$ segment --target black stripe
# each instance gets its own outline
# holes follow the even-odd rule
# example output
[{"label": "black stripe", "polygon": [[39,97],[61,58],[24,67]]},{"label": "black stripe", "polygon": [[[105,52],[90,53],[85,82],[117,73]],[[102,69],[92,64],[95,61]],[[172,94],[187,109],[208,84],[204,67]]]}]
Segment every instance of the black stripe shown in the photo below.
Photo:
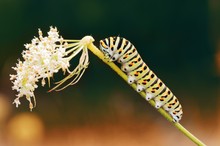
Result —
[{"label": "black stripe", "polygon": [[164,93],[166,91],[167,87],[165,85],[164,89],[158,94],[160,95]]},{"label": "black stripe", "polygon": [[173,109],[177,109],[180,105],[180,102],[179,104]]},{"label": "black stripe", "polygon": [[158,82],[158,77],[150,86],[152,87],[154,85]]},{"label": "black stripe", "polygon": [[[128,61],[133,61],[133,59],[137,57],[139,55],[140,56],[135,48],[135,52],[131,52],[131,53],[132,54],[128,55],[129,60],[126,62],[124,63],[130,62]],[[132,57],[131,56],[133,53],[137,54]],[[130,59],[130,57],[131,57],[131,58]]]},{"label": "black stripe", "polygon": [[[137,70],[143,65],[143,61],[142,61],[139,66],[138,66],[129,72],[135,71],[133,70]],[[130,62],[130,61],[136,64],[137,62],[133,60],[134,58],[135,60],[135,57],[133,57],[133,58],[127,62],[126,63]],[[136,55],[135,54],[136,58],[138,58],[141,56],[138,54]],[[138,55],[139,55],[139,57],[137,56]],[[130,67],[130,66],[129,65],[129,67]]]},{"label": "black stripe", "polygon": [[174,96],[174,95],[166,102],[169,103],[173,100]]},{"label": "black stripe", "polygon": [[122,43],[124,38],[118,37],[116,38],[119,38],[119,42],[117,47],[117,51],[120,47],[121,49]]},{"label": "black stripe", "polygon": [[112,41],[113,46],[115,46],[116,40],[118,38],[112,37],[113,40]]},{"label": "black stripe", "polygon": [[[176,107],[174,107],[175,110],[177,106],[181,104],[179,103],[178,99],[176,103],[175,101],[173,104],[174,105],[177,103]],[[177,99],[177,98],[176,97],[176,99]]]},{"label": "black stripe", "polygon": [[150,70],[144,74],[142,78],[138,79],[140,80],[145,79],[145,78],[149,73]]},{"label": "black stripe", "polygon": [[105,45],[108,46],[109,46],[106,39],[104,39],[102,40]]},{"label": "black stripe", "polygon": [[136,70],[139,72],[141,71],[138,71],[142,66],[143,64],[143,60],[139,66],[137,66]]},{"label": "black stripe", "polygon": [[149,69],[147,73],[146,71],[146,74],[142,77],[143,79],[147,77],[145,76],[148,76],[151,70]]}]

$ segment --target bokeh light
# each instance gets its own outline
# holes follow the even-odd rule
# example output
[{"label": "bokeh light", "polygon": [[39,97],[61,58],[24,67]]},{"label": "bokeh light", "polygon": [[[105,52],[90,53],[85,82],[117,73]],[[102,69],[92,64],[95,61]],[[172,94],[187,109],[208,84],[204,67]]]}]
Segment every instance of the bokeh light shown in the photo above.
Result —
[{"label": "bokeh light", "polygon": [[16,115],[10,119],[7,125],[7,130],[6,135],[7,143],[12,146],[22,146],[26,145],[37,146],[42,142],[44,135],[44,125],[42,121],[38,116],[33,113],[22,113]]},{"label": "bokeh light", "polygon": [[[4,124],[5,123],[7,119],[10,114],[11,110],[11,105],[9,101],[10,100],[6,100],[8,99],[7,95],[1,94],[0,92],[0,125]],[[2,128],[1,125],[0,128]]]}]

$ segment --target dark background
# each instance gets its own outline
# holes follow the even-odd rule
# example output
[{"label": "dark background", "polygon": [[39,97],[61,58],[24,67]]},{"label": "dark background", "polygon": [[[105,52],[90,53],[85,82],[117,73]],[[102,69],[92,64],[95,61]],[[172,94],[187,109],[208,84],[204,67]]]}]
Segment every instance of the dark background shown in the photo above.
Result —
[{"label": "dark background", "polygon": [[[133,129],[126,128],[122,130],[117,130],[116,135],[122,131],[126,131],[132,135],[133,131],[143,131],[138,134],[145,134],[145,128],[150,124],[158,129],[154,137],[149,130],[147,134],[152,135],[151,139],[156,139],[158,135],[163,137],[167,140],[167,136],[166,132],[170,130],[175,134],[179,134],[179,139],[183,139],[183,145],[188,142],[188,145],[193,144],[182,135],[163,118],[131,88],[100,60],[90,52],[90,65],[83,77],[77,85],[71,86],[60,92],[46,93],[50,88],[38,88],[35,93],[37,100],[37,106],[32,113],[29,113],[28,103],[25,99],[21,99],[22,104],[17,110],[12,103],[16,93],[10,89],[12,85],[9,80],[9,74],[15,73],[11,68],[17,62],[17,58],[21,58],[21,53],[24,48],[23,44],[29,43],[34,36],[37,36],[37,29],[41,28],[45,35],[50,26],[56,26],[63,37],[67,39],[80,39],[86,35],[93,35],[97,46],[100,39],[111,36],[119,35],[128,39],[135,45],[142,57],[149,66],[166,84],[175,94],[182,104],[184,112],[182,123],[184,125],[188,125],[193,132],[203,138],[205,142],[214,144],[215,140],[212,135],[210,136],[211,131],[216,131],[215,135],[219,135],[220,131],[219,87],[220,53],[220,2],[216,0],[194,0],[178,1],[174,0],[162,1],[137,1],[131,0],[127,1],[123,0],[119,1],[113,0],[109,1],[93,0],[64,1],[40,0],[0,0],[0,7],[0,77],[0,92],[2,96],[0,103],[2,113],[6,113],[2,121],[0,137],[7,143],[10,133],[8,129],[15,116],[24,113],[34,115],[40,120],[44,128],[43,135],[51,134],[51,129],[68,133],[78,128],[80,133],[82,127],[84,131],[92,127],[94,128],[87,131],[95,131],[92,135],[99,133],[96,127],[102,125],[107,129],[112,129],[112,127],[123,127],[123,125],[130,125]],[[100,134],[94,141],[95,145],[104,143]],[[129,143],[130,139],[125,137],[126,141],[118,140],[113,145]],[[169,127],[163,135],[159,126],[154,123]],[[142,138],[138,144],[138,141],[132,145],[142,145],[147,139]],[[111,133],[106,139],[106,145],[112,140]],[[43,145],[51,141],[43,136]],[[140,127],[135,129],[135,125],[140,122],[144,125]],[[61,73],[55,77],[55,81],[63,77]],[[162,140],[164,144],[171,145],[171,142]],[[65,136],[59,139],[65,141]],[[2,105],[7,105],[4,110]],[[84,145],[82,141],[81,143],[76,145]],[[59,133],[55,136],[60,137]],[[82,137],[86,136],[82,133]],[[61,143],[67,145],[65,142]]]}]

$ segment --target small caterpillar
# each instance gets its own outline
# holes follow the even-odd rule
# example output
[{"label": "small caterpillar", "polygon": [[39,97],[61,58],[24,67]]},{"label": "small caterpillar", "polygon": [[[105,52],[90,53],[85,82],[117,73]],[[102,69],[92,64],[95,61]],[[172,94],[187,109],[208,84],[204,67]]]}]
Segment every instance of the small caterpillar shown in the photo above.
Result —
[{"label": "small caterpillar", "polygon": [[131,42],[124,38],[120,37],[111,37],[100,40],[100,49],[104,54],[109,61],[118,61],[121,65],[121,70],[127,74],[128,78],[128,83],[131,84],[135,83],[137,85],[136,89],[138,93],[139,92],[144,91],[146,94],[146,100],[148,101],[152,99],[155,101],[155,108],[162,108],[168,112],[172,117],[174,122],[178,122],[181,120],[183,112],[182,107],[175,95],[171,92],[169,88],[155,75],[153,71],[151,71],[147,65],[142,59],[135,47]]}]

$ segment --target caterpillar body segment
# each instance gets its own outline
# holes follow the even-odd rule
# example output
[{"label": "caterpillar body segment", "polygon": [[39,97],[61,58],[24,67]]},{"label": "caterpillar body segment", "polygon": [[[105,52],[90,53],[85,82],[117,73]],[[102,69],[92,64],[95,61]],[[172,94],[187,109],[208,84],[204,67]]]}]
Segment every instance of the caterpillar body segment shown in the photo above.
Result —
[{"label": "caterpillar body segment", "polygon": [[160,96],[155,97],[155,103],[156,103],[155,107],[158,108],[159,108],[165,104],[163,103],[166,103],[170,100],[173,95],[172,93],[171,95],[171,91],[167,88],[169,87],[166,87],[163,89],[164,91],[165,92],[161,91],[164,92],[160,94]]},{"label": "caterpillar body segment", "polygon": [[118,60],[118,58],[122,56],[129,48],[130,50],[131,45],[132,46],[130,42],[126,40],[122,40],[118,37],[116,42],[119,42],[114,46],[117,47],[117,45],[120,45],[120,48],[117,48],[119,49],[115,48],[117,49],[113,56],[112,56],[111,60],[114,61]]},{"label": "caterpillar body segment", "polygon": [[131,42],[124,38],[120,37],[111,37],[100,40],[100,49],[109,60],[110,61],[116,61],[121,64],[121,70],[127,74],[128,78],[128,83],[131,84],[135,83],[137,85],[136,90],[138,92],[142,92],[142,91],[146,93],[146,100],[151,100],[151,99],[155,101],[155,108],[162,108],[168,112],[172,117],[174,122],[178,122],[181,120],[183,112],[182,107],[175,95],[171,92],[169,88],[155,75],[153,71],[151,71],[147,65],[142,59],[135,47]]},{"label": "caterpillar body segment", "polygon": [[136,69],[142,64],[143,64],[143,62],[140,56],[139,55],[135,57],[131,60],[126,63],[125,63],[121,66],[121,70],[127,73],[128,73],[135,70]]},{"label": "caterpillar body segment", "polygon": [[140,67],[136,70],[132,71],[128,73],[128,83],[131,84],[141,79],[142,78],[150,71],[146,64],[143,63],[141,66],[142,67]]},{"label": "caterpillar body segment", "polygon": [[119,63],[123,64],[129,61],[130,59],[131,58],[132,58],[136,55],[138,55],[134,52],[136,52],[136,48],[132,45],[132,47],[128,50],[126,50],[128,51],[124,53],[126,54],[121,55],[119,59],[118,60]]},{"label": "caterpillar body segment", "polygon": [[145,77],[137,81],[137,90],[136,88],[137,92],[140,92],[147,89],[149,87],[153,85],[157,80],[158,79],[156,75],[150,70],[146,75]]}]

